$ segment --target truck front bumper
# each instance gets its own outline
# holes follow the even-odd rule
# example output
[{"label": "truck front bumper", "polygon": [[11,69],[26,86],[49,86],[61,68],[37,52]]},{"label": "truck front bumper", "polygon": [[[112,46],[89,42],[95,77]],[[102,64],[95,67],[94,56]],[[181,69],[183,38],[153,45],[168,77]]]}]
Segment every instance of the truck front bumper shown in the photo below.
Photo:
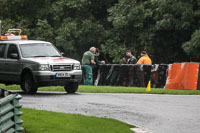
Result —
[{"label": "truck front bumper", "polygon": [[[82,70],[75,70],[77,71],[73,70],[75,71],[69,71],[71,72],[65,71],[59,72],[45,71],[41,71],[33,72],[33,73],[35,80],[39,87],[46,86],[63,86],[71,82],[79,82],[77,83],[81,82],[82,78]],[[57,77],[57,73],[65,73],[69,74],[69,77]]]}]

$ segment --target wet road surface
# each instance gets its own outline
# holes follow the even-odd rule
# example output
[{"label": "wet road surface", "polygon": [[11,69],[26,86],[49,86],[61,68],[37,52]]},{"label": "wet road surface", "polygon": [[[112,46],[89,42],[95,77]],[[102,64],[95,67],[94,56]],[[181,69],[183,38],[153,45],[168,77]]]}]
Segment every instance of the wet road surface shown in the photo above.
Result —
[{"label": "wet road surface", "polygon": [[143,94],[118,94],[88,93],[84,93],[68,94],[60,92],[39,92],[34,95],[30,95],[20,94],[24,97],[19,102],[24,106],[22,107],[61,112],[77,114],[80,114],[92,116],[104,117],[117,119],[124,122],[141,127],[150,133],[200,133],[200,96],[178,95],[165,95]]}]

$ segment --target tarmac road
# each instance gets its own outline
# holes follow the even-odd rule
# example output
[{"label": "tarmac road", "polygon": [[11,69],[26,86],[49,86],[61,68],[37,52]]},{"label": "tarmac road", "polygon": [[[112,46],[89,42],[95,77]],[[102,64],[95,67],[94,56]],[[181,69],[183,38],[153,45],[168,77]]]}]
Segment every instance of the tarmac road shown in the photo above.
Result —
[{"label": "tarmac road", "polygon": [[138,126],[150,133],[200,133],[200,96],[180,95],[165,95],[143,94],[113,94],[91,93],[82,93],[70,94],[54,92],[39,92],[35,95],[28,95],[22,94],[23,98],[19,102],[23,105],[23,107],[43,110],[47,110],[59,112],[88,115],[93,116],[113,118],[134,125]]}]

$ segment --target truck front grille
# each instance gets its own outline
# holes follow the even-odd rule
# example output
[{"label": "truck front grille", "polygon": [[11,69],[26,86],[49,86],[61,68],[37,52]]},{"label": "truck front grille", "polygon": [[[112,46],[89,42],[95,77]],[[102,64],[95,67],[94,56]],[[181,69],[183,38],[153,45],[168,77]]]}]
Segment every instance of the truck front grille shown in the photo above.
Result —
[{"label": "truck front grille", "polygon": [[71,71],[72,69],[72,65],[53,65],[51,66],[52,70],[53,71]]}]

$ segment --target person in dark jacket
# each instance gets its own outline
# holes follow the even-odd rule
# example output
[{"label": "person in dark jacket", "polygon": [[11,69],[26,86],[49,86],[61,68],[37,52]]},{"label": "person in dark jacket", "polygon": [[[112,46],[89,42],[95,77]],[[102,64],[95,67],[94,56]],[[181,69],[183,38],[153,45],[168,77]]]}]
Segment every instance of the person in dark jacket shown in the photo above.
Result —
[{"label": "person in dark jacket", "polygon": [[127,50],[126,52],[127,60],[124,56],[123,61],[123,62],[127,64],[136,64],[137,62],[137,60],[135,56],[133,56],[130,50]]},{"label": "person in dark jacket", "polygon": [[96,53],[94,55],[94,60],[96,64],[97,65],[94,65],[93,71],[94,83],[95,86],[95,82],[98,82],[95,80],[99,80],[97,79],[98,77],[98,72],[100,68],[99,67],[100,64],[105,64],[105,61],[102,60],[101,62],[99,59],[100,51],[97,47],[96,49]]},{"label": "person in dark jacket", "polygon": [[[135,56],[133,56],[130,50],[127,50],[126,52],[126,56],[129,58],[125,59],[127,58],[123,58],[123,62],[127,64],[136,64],[137,62],[137,60]],[[132,86],[133,82],[133,67],[129,67],[129,76],[128,74],[129,81],[126,86]]]},{"label": "person in dark jacket", "polygon": [[97,47],[96,49],[96,53],[94,55],[94,60],[96,64],[97,65],[101,64],[105,64],[105,61],[100,61],[99,59],[100,51]]}]

